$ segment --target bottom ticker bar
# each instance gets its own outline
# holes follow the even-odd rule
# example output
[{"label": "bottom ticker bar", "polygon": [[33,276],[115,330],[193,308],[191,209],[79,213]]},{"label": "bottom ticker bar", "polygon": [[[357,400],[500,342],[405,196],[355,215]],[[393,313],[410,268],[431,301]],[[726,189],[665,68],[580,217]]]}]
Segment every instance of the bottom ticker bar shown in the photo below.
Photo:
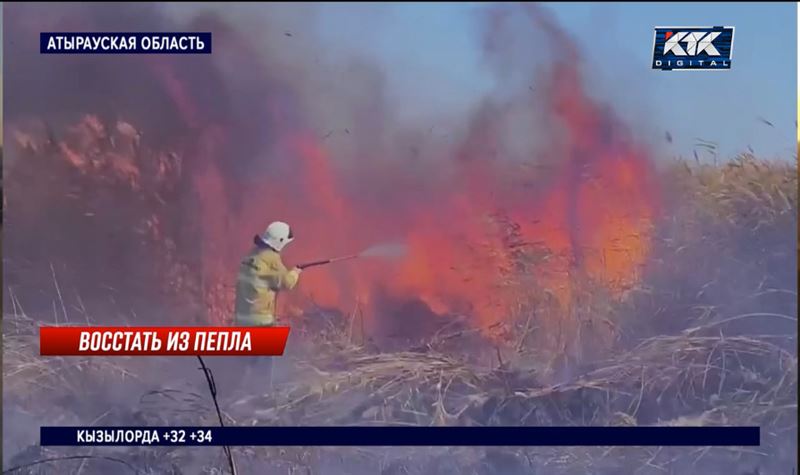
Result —
[{"label": "bottom ticker bar", "polygon": [[41,427],[41,446],[290,446],[756,446],[760,445],[760,431],[758,427],[512,427],[393,427],[389,426],[305,427],[77,427]]}]

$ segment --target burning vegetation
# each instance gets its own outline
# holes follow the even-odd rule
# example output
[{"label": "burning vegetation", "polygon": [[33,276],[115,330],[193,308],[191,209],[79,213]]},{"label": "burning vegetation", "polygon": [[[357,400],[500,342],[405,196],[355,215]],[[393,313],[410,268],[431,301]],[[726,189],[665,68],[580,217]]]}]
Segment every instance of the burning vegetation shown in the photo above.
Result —
[{"label": "burning vegetation", "polygon": [[[122,264],[123,269],[139,268],[154,275],[130,278],[154,283],[157,289],[194,288],[205,323],[229,323],[234,269],[252,234],[272,218],[289,220],[301,238],[289,258],[299,261],[366,248],[385,238],[405,238],[411,251],[400,262],[344,265],[307,273],[299,298],[287,297],[282,313],[289,317],[309,310],[309,297],[320,308],[349,311],[356,306],[365,308],[367,331],[377,335],[397,324],[380,315],[403,314],[402,307],[413,305],[429,319],[466,317],[474,327],[501,326],[534,288],[546,289],[555,306],[550,319],[561,320],[571,312],[576,278],[590,280],[617,298],[637,285],[651,245],[651,235],[660,198],[654,182],[651,158],[609,110],[588,97],[574,63],[556,64],[541,81],[543,108],[554,136],[544,158],[523,152],[519,160],[505,160],[502,124],[510,120],[503,104],[487,103],[454,146],[422,155],[413,162],[378,144],[354,165],[334,154],[304,120],[293,118],[304,106],[281,103],[303,91],[272,89],[252,92],[264,105],[246,121],[264,120],[259,126],[271,133],[270,144],[257,144],[257,130],[240,130],[243,111],[218,112],[189,77],[182,79],[184,64],[158,60],[142,64],[177,123],[171,128],[181,130],[159,150],[137,127],[147,127],[147,122],[133,124],[126,119],[103,119],[97,111],[57,130],[40,118],[29,125],[12,129],[13,144],[19,151],[17,176],[28,175],[49,191],[14,206],[20,214],[54,210],[46,198],[73,209],[62,215],[87,227],[108,225],[104,214],[115,214],[119,223],[131,223],[136,245],[126,240],[119,247],[134,247],[149,256],[116,249],[136,262]],[[224,30],[215,36],[220,54],[244,47],[234,31]],[[89,282],[115,280],[77,263],[67,264]],[[212,82],[224,83],[214,63],[192,65]],[[99,264],[112,261],[89,235],[81,242],[92,249]],[[50,170],[57,186],[37,177],[41,170]],[[531,18],[543,22],[542,13],[534,10]],[[14,185],[29,188],[22,177]],[[253,164],[264,153],[265,165]],[[515,281],[519,275],[529,276],[526,282]],[[55,231],[55,239],[71,238]],[[135,215],[119,213],[123,207]],[[64,221],[53,228],[66,229]]]},{"label": "burning vegetation", "polygon": [[[281,297],[279,311],[298,341],[283,364],[287,373],[272,396],[234,397],[233,388],[220,387],[229,424],[762,424],[763,452],[696,450],[468,450],[416,453],[345,452],[341,473],[531,473],[626,473],[634,467],[644,472],[712,473],[711,468],[747,466],[778,475],[795,465],[797,365],[796,347],[796,247],[797,177],[795,164],[767,162],[747,154],[717,166],[663,159],[588,91],[575,45],[540,7],[519,7],[557,58],[530,77],[538,92],[487,98],[448,141],[421,147],[429,133],[392,120],[371,67],[353,67],[340,79],[364,88],[357,102],[324,106],[316,94],[320,72],[272,50],[262,53],[238,28],[213,15],[194,16],[187,26],[214,34],[214,57],[133,57],[104,62],[74,56],[48,60],[11,44],[6,88],[20,92],[7,100],[4,176],[5,388],[6,435],[42,403],[70,413],[60,419],[88,422],[99,417],[151,425],[215,423],[208,399],[180,387],[186,370],[166,370],[142,379],[143,363],[106,364],[105,360],[43,360],[36,356],[35,329],[38,322],[230,324],[236,264],[263,226],[276,218],[290,222],[298,237],[285,256],[291,264],[358,252],[380,242],[401,240],[407,250],[396,259],[351,261],[304,271],[298,291]],[[241,449],[233,451],[244,470],[285,469],[324,473],[335,455],[326,450]],[[64,7],[63,16],[33,20],[34,7],[7,8],[11,34],[110,24],[111,10]],[[220,461],[154,448],[129,454],[123,463],[145,473],[209,473]],[[514,31],[510,13],[503,7],[489,19],[484,52],[499,70],[509,61],[494,43]],[[129,6],[128,20],[148,26],[170,24],[154,6]],[[48,457],[21,443],[4,451],[18,454],[9,467]],[[120,461],[81,459],[74,469],[104,473]],[[333,134],[323,121],[331,110],[350,119],[344,132]],[[134,403],[105,388],[111,382],[143,389]],[[86,386],[94,389],[95,405],[77,401]],[[43,386],[65,396],[55,403],[37,389]],[[104,414],[91,413],[99,405],[114,407]]]}]

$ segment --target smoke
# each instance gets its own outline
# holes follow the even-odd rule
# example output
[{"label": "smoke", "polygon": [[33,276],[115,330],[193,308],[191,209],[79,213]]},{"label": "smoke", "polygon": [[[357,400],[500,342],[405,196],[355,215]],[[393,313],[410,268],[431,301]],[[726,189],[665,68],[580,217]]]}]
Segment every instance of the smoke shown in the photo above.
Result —
[{"label": "smoke", "polygon": [[[121,118],[134,124],[150,143],[174,146],[179,140],[196,141],[201,134],[215,128],[222,128],[219,140],[225,142],[225,154],[215,154],[209,159],[225,161],[224,171],[236,179],[251,171],[248,165],[269,151],[280,123],[295,120],[299,109],[296,96],[287,83],[290,77],[279,78],[268,70],[272,65],[264,63],[261,51],[252,44],[247,32],[231,26],[215,13],[198,13],[189,18],[174,14],[167,14],[161,6],[130,4],[100,4],[88,6],[54,4],[48,5],[11,7],[7,12],[7,57],[11,65],[5,76],[7,88],[16,92],[7,101],[6,115],[11,122],[32,118],[43,118],[58,131],[84,113],[93,113],[110,120]],[[41,56],[36,50],[38,31],[212,31],[215,55],[199,57],[150,55],[146,56]],[[200,166],[201,158],[192,158],[191,165]],[[262,29],[269,29],[269,24],[262,24]]]},{"label": "smoke", "polygon": [[[505,5],[477,10],[483,26],[479,39],[483,64],[494,77],[496,88],[476,101],[474,111],[447,124],[448,138],[438,137],[429,125],[399,119],[398,104],[388,89],[390,71],[351,52],[329,52],[318,32],[317,6],[221,7],[134,5],[73,6],[49,5],[47,15],[39,15],[40,6],[14,5],[8,9],[8,38],[34,38],[39,31],[212,31],[214,54],[206,56],[44,56],[33,51],[36,41],[12,41],[7,52],[7,86],[16,92],[7,104],[7,117],[12,126],[43,119],[59,141],[67,126],[89,112],[111,122],[122,119],[135,125],[145,143],[175,151],[183,158],[181,185],[170,216],[178,252],[201,283],[209,320],[219,322],[229,319],[230,296],[224,289],[235,277],[236,264],[249,245],[251,236],[274,219],[289,221],[300,237],[286,254],[288,261],[303,262],[321,255],[339,255],[404,235],[405,249],[396,259],[323,268],[304,276],[303,287],[283,300],[290,314],[310,298],[323,308],[350,309],[359,302],[395,301],[426,307],[434,315],[469,314],[479,326],[505,320],[520,298],[522,290],[498,286],[516,266],[521,248],[540,247],[555,256],[537,268],[539,283],[551,289],[562,303],[570,300],[572,291],[566,275],[578,268],[614,288],[632,284],[649,247],[645,227],[654,217],[657,197],[649,181],[649,160],[610,108],[592,99],[582,78],[577,47],[542,6]],[[8,245],[33,248],[38,245],[26,236]],[[369,324],[377,332],[385,324],[376,316]],[[380,9],[359,12],[367,23]],[[374,306],[370,315],[390,313]]]},{"label": "smoke", "polygon": [[[557,312],[548,315],[537,305],[537,349],[555,354],[583,343],[573,304],[580,295],[574,276],[589,277],[614,299],[639,283],[642,264],[652,257],[652,225],[658,220],[662,197],[652,178],[650,150],[608,104],[596,99],[591,79],[582,72],[581,52],[543,6],[505,5],[477,8],[482,29],[476,39],[482,65],[494,81],[492,90],[476,98],[469,113],[444,123],[416,122],[402,119],[388,68],[352,51],[332,51],[319,33],[319,6],[312,5],[42,4],[6,4],[5,40],[6,138],[13,165],[15,133],[39,123],[58,145],[71,138],[72,125],[91,113],[107,124],[132,123],[148,147],[173,151],[182,159],[179,185],[174,193],[121,200],[101,186],[93,206],[93,221],[66,220],[60,212],[74,181],[104,184],[56,166],[35,171],[38,187],[25,190],[21,174],[9,171],[18,189],[11,195],[4,244],[6,269],[22,260],[43,271],[38,284],[55,280],[48,261],[59,260],[75,271],[71,280],[58,272],[60,289],[87,283],[114,287],[113,299],[134,292],[132,284],[111,280],[111,274],[154,287],[164,287],[172,277],[134,272],[140,267],[153,267],[167,259],[157,252],[135,253],[142,239],[128,213],[158,218],[158,237],[176,251],[185,266],[178,277],[198,283],[190,297],[202,311],[202,322],[229,322],[236,267],[255,235],[274,219],[290,222],[298,237],[284,254],[288,265],[365,249],[361,256],[387,258],[353,260],[304,272],[298,289],[280,299],[280,317],[290,319],[312,306],[352,314],[364,308],[367,336],[402,333],[411,339],[436,334],[448,317],[467,316],[471,325],[482,330],[505,322],[540,288],[546,296],[535,303],[555,303]],[[39,31],[212,31],[213,56],[48,56],[36,52]],[[173,363],[148,362],[149,379],[91,398],[123,402],[162,381],[185,378],[185,360]],[[685,270],[706,257],[700,252],[664,279],[665,294],[683,284],[693,294],[716,275],[687,275]],[[11,426],[34,445],[27,415],[11,414]],[[358,10],[361,23],[385,20],[383,6]],[[235,377],[234,361],[210,361],[221,377]],[[709,305],[731,296],[730,281],[722,280],[711,299]],[[166,302],[147,300],[145,311],[131,317],[140,322]],[[74,146],[92,160],[100,154],[89,139]],[[64,291],[67,308],[83,308],[83,302]],[[194,375],[192,393],[205,393],[200,373]],[[164,310],[162,324],[183,317]],[[653,266],[677,265],[669,254]],[[96,417],[93,406],[80,415],[85,422]],[[574,367],[566,363],[556,376],[570,376]],[[99,312],[92,315],[104,324],[111,318]],[[36,308],[25,299],[25,309],[34,314]],[[704,262],[703,268],[717,269],[716,262]],[[43,205],[31,213],[29,202]]]}]

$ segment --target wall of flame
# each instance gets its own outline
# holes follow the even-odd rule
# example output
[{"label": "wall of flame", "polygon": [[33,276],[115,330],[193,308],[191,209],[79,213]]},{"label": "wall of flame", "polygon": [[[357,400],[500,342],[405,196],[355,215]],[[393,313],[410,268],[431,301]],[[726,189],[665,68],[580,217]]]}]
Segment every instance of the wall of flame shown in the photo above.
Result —
[{"label": "wall of flame", "polygon": [[[172,206],[180,211],[164,216],[155,236],[174,241],[197,280],[210,323],[225,323],[231,319],[234,280],[238,262],[251,245],[252,237],[276,218],[292,223],[298,238],[285,253],[289,264],[356,252],[381,241],[405,239],[410,252],[401,260],[362,259],[306,271],[297,291],[282,297],[279,305],[285,318],[324,307],[351,313],[358,306],[367,310],[368,324],[380,328],[386,315],[410,302],[423,303],[431,317],[462,315],[482,329],[505,321],[533,294],[546,292],[559,306],[555,318],[569,318],[576,297],[575,281],[588,279],[620,299],[637,283],[651,247],[651,232],[660,204],[646,149],[630,137],[630,131],[615,118],[612,110],[588,95],[575,45],[539,6],[521,6],[532,22],[550,41],[556,60],[536,75],[537,94],[486,100],[451,146],[436,148],[412,157],[378,136],[392,126],[381,107],[355,104],[361,127],[346,132],[354,144],[351,154],[335,148],[320,129],[313,96],[304,89],[309,75],[294,77],[295,65],[265,59],[248,34],[212,15],[200,15],[187,25],[196,30],[214,32],[214,58],[140,57],[98,64],[96,58],[59,58],[44,62],[40,55],[11,51],[20,72],[10,77],[20,92],[9,108],[17,112],[59,117],[75,109],[82,98],[80,114],[122,103],[114,112],[138,128],[147,128],[181,156],[181,195]],[[91,14],[73,6],[70,15],[39,16],[19,5],[9,15],[20,20],[12,23],[30,31],[97,28],[121,17],[115,11],[92,10]],[[521,128],[510,108],[534,111],[539,120],[521,133],[546,142],[508,158],[511,130]],[[62,156],[77,167],[86,167],[88,150],[99,140],[97,137],[61,150]],[[115,158],[117,171],[126,170],[127,182],[136,189],[139,157]],[[137,14],[145,25],[165,22],[155,7],[139,6],[125,21],[136,22]],[[29,77],[39,86],[31,94],[24,94]],[[70,78],[93,77],[93,88]],[[162,221],[179,218],[181,230]],[[487,40],[491,55],[503,53]]]}]

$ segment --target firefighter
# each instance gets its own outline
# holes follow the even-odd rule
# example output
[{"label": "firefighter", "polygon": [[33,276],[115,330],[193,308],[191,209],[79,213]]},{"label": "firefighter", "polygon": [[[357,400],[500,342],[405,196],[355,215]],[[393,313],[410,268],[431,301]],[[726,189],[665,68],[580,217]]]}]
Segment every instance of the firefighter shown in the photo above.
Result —
[{"label": "firefighter", "polygon": [[[272,326],[276,324],[276,310],[277,298],[280,291],[293,289],[297,285],[301,271],[298,267],[288,270],[283,263],[279,253],[295,238],[289,224],[280,221],[271,223],[263,234],[254,236],[254,247],[240,264],[236,287],[235,322],[237,326]],[[245,382],[251,378],[253,372],[262,373],[254,375],[257,379],[265,378],[272,388],[272,357],[249,357],[243,377]]]}]

